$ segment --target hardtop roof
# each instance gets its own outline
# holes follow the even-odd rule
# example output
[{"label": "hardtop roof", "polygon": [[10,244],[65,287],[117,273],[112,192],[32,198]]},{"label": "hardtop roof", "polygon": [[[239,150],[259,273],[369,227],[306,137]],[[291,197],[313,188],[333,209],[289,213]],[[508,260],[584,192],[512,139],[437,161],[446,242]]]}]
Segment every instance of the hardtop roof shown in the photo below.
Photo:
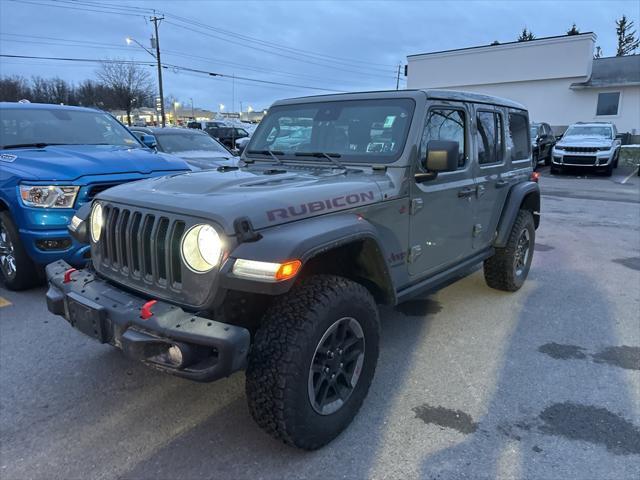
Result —
[{"label": "hardtop roof", "polygon": [[508,99],[472,92],[436,89],[408,89],[404,90],[371,91],[308,96],[287,99],[274,102],[273,106],[304,103],[313,103],[327,101],[341,101],[371,99],[408,98],[418,99],[443,100],[487,104],[507,107],[522,110],[527,110],[523,105]]}]

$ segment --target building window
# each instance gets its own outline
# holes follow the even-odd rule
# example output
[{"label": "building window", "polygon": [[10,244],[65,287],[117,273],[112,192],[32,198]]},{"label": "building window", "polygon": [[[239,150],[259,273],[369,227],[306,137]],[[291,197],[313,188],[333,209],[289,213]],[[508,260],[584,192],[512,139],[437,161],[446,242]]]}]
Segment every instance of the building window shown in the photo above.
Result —
[{"label": "building window", "polygon": [[620,92],[610,92],[606,93],[598,93],[597,109],[596,116],[608,116],[617,115],[619,106]]},{"label": "building window", "polygon": [[487,164],[502,162],[503,144],[503,138],[502,117],[499,113],[480,111],[477,118],[478,126],[477,130],[478,142],[478,159],[480,164]]},{"label": "building window", "polygon": [[430,140],[448,140],[458,142],[459,148],[458,168],[464,167],[465,163],[465,115],[463,111],[451,109],[432,109],[429,113],[422,137],[420,158],[425,158],[426,154],[427,146]]},{"label": "building window", "polygon": [[528,159],[530,144],[528,132],[528,120],[526,116],[522,114],[509,112],[509,136],[508,141],[511,152],[511,160],[515,161]]}]

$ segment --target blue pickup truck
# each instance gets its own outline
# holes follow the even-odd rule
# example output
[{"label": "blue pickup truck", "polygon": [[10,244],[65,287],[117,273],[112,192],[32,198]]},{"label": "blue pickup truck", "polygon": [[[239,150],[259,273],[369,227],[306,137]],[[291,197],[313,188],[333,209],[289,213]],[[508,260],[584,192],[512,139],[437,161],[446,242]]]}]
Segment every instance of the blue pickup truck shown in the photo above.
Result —
[{"label": "blue pickup truck", "polygon": [[0,103],[0,273],[7,288],[17,290],[31,287],[42,278],[42,266],[61,258],[73,266],[82,266],[89,257],[89,246],[80,244],[69,235],[66,228],[76,210],[103,190],[122,183],[189,170],[189,166],[181,159],[149,149],[112,116],[104,112],[88,108],[41,104],[15,103]]}]

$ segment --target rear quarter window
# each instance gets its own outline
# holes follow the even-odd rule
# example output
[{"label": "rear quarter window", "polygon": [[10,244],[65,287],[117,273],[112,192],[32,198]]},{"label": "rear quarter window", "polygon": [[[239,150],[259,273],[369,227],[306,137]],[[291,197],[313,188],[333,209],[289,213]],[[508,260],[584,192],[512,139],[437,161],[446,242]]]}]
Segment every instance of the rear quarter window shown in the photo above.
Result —
[{"label": "rear quarter window", "polygon": [[509,112],[508,116],[509,120],[508,136],[507,141],[511,156],[512,161],[526,160],[529,158],[530,144],[528,123],[528,119],[525,114],[513,112]]}]

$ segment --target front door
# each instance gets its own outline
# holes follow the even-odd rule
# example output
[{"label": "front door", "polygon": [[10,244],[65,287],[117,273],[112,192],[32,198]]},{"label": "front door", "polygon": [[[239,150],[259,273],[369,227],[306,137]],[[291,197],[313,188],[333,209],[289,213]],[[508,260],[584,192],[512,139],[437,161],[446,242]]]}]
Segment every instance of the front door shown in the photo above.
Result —
[{"label": "front door", "polygon": [[411,216],[409,242],[409,272],[412,277],[417,278],[445,269],[473,252],[473,240],[474,212],[473,201],[476,193],[470,151],[469,123],[470,113],[465,104],[448,102],[441,106],[433,106],[429,109],[425,122],[417,164],[413,166],[413,172],[424,172],[423,161],[426,156],[427,145],[430,140],[450,140],[459,142],[459,166],[456,171],[441,173],[434,179],[419,183],[412,180],[411,189]]}]

